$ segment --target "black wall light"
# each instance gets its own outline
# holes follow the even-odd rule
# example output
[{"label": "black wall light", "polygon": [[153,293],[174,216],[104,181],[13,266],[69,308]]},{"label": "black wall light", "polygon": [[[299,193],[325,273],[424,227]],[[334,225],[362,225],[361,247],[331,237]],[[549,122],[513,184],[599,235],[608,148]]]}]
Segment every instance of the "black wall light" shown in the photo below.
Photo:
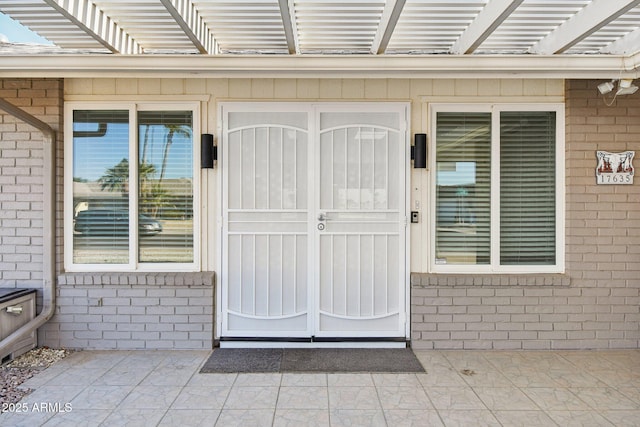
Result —
[{"label": "black wall light", "polygon": [[201,168],[214,168],[214,161],[217,161],[217,146],[214,146],[214,138],[212,134],[201,134]]},{"label": "black wall light", "polygon": [[422,133],[417,133],[414,137],[414,145],[411,150],[411,157],[414,161],[414,168],[427,168],[427,139],[426,134]]}]

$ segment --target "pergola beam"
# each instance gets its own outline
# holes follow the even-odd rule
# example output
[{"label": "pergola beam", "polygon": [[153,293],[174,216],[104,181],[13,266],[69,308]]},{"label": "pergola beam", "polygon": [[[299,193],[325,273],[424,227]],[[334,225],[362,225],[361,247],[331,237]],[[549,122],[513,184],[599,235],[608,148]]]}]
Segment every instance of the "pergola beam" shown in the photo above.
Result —
[{"label": "pergola beam", "polygon": [[450,49],[450,53],[455,54],[469,54],[476,50],[495,30],[498,27],[503,23],[524,0],[492,0],[485,6],[475,19],[460,36]]},{"label": "pergola beam", "polygon": [[278,0],[279,7],[286,39],[289,54],[293,55],[299,53],[299,45],[297,35],[296,27],[293,14],[294,8],[293,1],[285,0]]},{"label": "pergola beam", "polygon": [[199,52],[203,54],[213,54],[215,49],[214,38],[206,23],[194,5],[190,0],[159,0],[161,2],[185,34],[191,41]]},{"label": "pergola beam", "polygon": [[43,0],[44,2],[77,26],[102,45],[113,53],[128,54],[138,54],[142,53],[142,49],[138,43],[130,35],[108,16],[90,0]]},{"label": "pergola beam", "polygon": [[386,50],[390,40],[406,2],[406,0],[388,0],[385,4],[381,19],[371,46],[371,53],[376,54],[383,54]]},{"label": "pergola beam", "polygon": [[632,55],[640,52],[640,29],[638,29],[629,33],[623,37],[615,41],[604,47],[600,51],[600,53],[607,54],[621,54]]},{"label": "pergola beam", "polygon": [[539,54],[554,54],[563,53],[575,45],[639,4],[640,0],[595,0],[588,4],[571,18],[530,48],[528,53]]}]

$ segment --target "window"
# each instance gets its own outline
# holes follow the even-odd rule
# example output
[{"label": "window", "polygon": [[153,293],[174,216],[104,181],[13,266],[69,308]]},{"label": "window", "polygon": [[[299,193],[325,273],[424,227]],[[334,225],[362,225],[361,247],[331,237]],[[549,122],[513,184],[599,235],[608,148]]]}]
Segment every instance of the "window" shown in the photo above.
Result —
[{"label": "window", "polygon": [[194,136],[195,106],[176,106],[170,109],[146,105],[137,105],[125,109],[111,108],[86,108],[70,105],[66,116],[72,118],[66,129],[67,140],[65,160],[65,264],[68,271],[129,271],[150,269],[171,270],[195,270],[198,258],[195,227],[197,223]]},{"label": "window", "polygon": [[563,267],[563,199],[564,189],[563,106],[468,106],[438,105],[432,107],[433,121],[435,128],[432,138],[435,149],[434,214],[433,270],[444,272],[560,272]]}]

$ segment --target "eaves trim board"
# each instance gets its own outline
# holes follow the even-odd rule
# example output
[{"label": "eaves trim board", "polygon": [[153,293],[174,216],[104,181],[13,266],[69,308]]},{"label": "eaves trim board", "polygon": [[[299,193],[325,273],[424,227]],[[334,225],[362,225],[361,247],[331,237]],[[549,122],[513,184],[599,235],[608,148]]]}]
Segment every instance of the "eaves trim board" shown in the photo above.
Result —
[{"label": "eaves trim board", "polygon": [[0,78],[15,77],[47,77],[52,78],[81,77],[200,77],[241,78],[253,77],[270,78],[368,78],[586,78],[638,78],[640,73],[640,54],[627,56],[619,55],[596,56],[576,55],[515,55],[511,56],[489,55],[460,56],[454,55],[422,56],[405,55],[383,56],[309,55],[301,56],[275,55],[236,56],[230,55],[118,55],[70,54],[46,55],[4,55],[0,66]]}]

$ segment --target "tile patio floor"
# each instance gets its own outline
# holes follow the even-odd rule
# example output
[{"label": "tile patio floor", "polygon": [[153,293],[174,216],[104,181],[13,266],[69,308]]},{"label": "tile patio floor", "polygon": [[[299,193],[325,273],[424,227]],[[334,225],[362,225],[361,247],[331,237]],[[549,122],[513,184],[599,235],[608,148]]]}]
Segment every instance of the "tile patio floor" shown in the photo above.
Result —
[{"label": "tile patio floor", "polygon": [[199,369],[209,355],[209,351],[82,351],[62,360],[23,384],[36,390],[20,402],[28,413],[5,413],[0,416],[1,426],[215,426],[477,426],[640,426],[640,350],[625,351],[525,352],[415,351],[427,374],[383,374],[369,373],[347,374],[198,374]]}]

